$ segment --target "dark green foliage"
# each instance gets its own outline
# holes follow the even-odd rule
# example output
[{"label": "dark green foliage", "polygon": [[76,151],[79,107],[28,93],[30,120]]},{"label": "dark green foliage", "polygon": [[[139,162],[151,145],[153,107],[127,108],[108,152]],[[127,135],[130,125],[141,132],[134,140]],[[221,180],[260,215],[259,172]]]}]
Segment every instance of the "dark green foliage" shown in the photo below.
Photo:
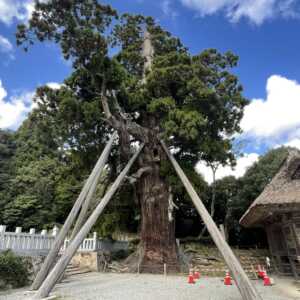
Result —
[{"label": "dark green foliage", "polygon": [[0,286],[1,289],[5,289],[9,286],[15,288],[23,287],[28,284],[29,276],[28,268],[24,262],[21,257],[15,255],[10,251],[7,251],[0,253],[0,285],[2,282],[5,286]]},{"label": "dark green foliage", "polygon": [[[48,100],[42,105],[53,108],[53,112],[67,117],[65,124],[70,125],[68,141],[76,141],[82,146],[81,139],[72,139],[72,130],[82,126],[81,121],[85,119],[84,110],[95,112],[93,116],[94,124],[89,124],[103,129],[107,124],[101,125],[100,117],[103,112],[99,98],[103,88],[107,91],[110,108],[116,117],[118,107],[140,125],[152,130],[157,129],[169,143],[180,149],[181,153],[180,158],[196,160],[200,158],[209,161],[216,161],[224,164],[234,161],[232,150],[233,134],[240,131],[239,123],[243,114],[243,108],[248,103],[242,95],[242,88],[237,78],[230,70],[237,65],[238,58],[230,52],[223,54],[214,49],[209,49],[197,55],[191,55],[179,40],[156,24],[153,18],[126,14],[119,18],[114,10],[108,6],[101,5],[94,0],[85,1],[79,0],[71,0],[64,3],[52,0],[45,3],[37,4],[29,25],[20,25],[17,35],[18,44],[32,43],[36,41],[50,40],[59,43],[65,57],[73,59],[75,71],[66,82],[67,88],[62,88],[63,92],[54,95],[45,90],[43,99],[50,99],[60,105],[55,105]],[[145,28],[150,33],[154,49],[153,65],[150,72],[146,73],[146,82],[142,83],[144,59],[140,56]],[[108,56],[111,51],[118,52],[114,57]],[[61,102],[65,102],[67,111],[66,113]]]},{"label": "dark green foliage", "polygon": [[98,232],[99,236],[106,238],[112,238],[114,232],[137,232],[139,222],[140,214],[136,199],[134,199],[132,186],[128,185],[124,185],[114,198],[112,200],[104,212],[95,225],[94,230]]},{"label": "dark green foliage", "polygon": [[259,196],[265,187],[272,179],[279,170],[287,156],[288,148],[282,147],[280,148],[274,149],[263,155],[259,159],[254,165],[250,167],[242,178],[237,179],[233,177],[227,177],[217,181],[216,184],[216,211],[215,220],[219,223],[224,223],[228,231],[231,244],[247,245],[251,245],[255,244],[260,245],[265,245],[267,241],[264,232],[258,229],[245,229],[239,225],[239,220],[249,207],[254,200]]},{"label": "dark green foliage", "polygon": [[8,194],[9,184],[10,186],[10,181],[13,175],[13,156],[15,152],[15,135],[11,132],[0,130],[0,223],[3,224],[3,209],[9,198]]},{"label": "dark green foliage", "polygon": [[29,22],[29,26],[35,29],[34,34],[28,34],[26,25],[18,25],[17,41],[19,45],[23,44],[27,50],[28,45],[32,44],[34,37],[42,42],[46,40],[50,40],[60,44],[64,57],[67,59],[71,57],[74,59],[74,66],[85,65],[94,57],[100,55],[105,55],[106,40],[103,35],[107,27],[111,22],[113,17],[116,17],[116,12],[109,6],[99,4],[97,0],[54,0],[45,2],[37,1],[32,17]]},{"label": "dark green foliage", "polygon": [[260,157],[259,161],[252,166],[245,174],[242,179],[243,190],[241,194],[241,198],[245,201],[243,206],[249,206],[253,201],[262,191],[267,184],[271,181],[274,176],[278,171],[280,167],[286,158],[288,154],[288,148],[283,147],[271,150],[264,155]]},{"label": "dark green foliage", "polygon": [[14,174],[6,191],[7,197],[3,212],[3,223],[14,229],[15,226],[22,226],[25,230],[34,227],[39,229],[51,226],[56,222],[61,223],[66,216],[82,183],[72,175],[72,165],[66,165],[66,158],[63,159],[54,137],[53,127],[45,120],[37,117],[36,112],[33,112],[20,128],[16,134],[16,152],[13,158]]},{"label": "dark green foliage", "polygon": [[121,260],[127,258],[132,252],[133,251],[126,250],[120,249],[122,250],[119,250],[115,252],[112,253],[111,258],[113,261],[116,260]]}]

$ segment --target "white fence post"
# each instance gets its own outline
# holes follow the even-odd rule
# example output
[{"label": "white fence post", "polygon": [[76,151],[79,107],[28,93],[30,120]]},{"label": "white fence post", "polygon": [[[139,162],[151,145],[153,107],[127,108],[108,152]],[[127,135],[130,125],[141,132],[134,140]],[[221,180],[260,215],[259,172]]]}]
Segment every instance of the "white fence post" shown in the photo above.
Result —
[{"label": "white fence post", "polygon": [[97,251],[97,232],[94,232],[93,235],[93,250],[96,251]]},{"label": "white fence post", "polygon": [[41,231],[41,235],[43,235],[43,236],[47,235],[47,230],[45,229]]},{"label": "white fence post", "polygon": [[40,249],[44,249],[46,248],[46,244],[47,240],[46,242],[47,230],[45,229],[44,228],[41,232],[42,238],[40,246]]},{"label": "white fence post", "polygon": [[6,226],[4,225],[0,225],[0,234],[4,234],[6,230]]},{"label": "white fence post", "polygon": [[0,249],[5,249],[4,242],[4,235],[6,230],[6,226],[4,225],[0,225]]},{"label": "white fence post", "polygon": [[17,249],[21,249],[22,247],[21,243],[22,243],[21,237],[20,235],[22,232],[22,227],[16,227],[15,232],[16,234],[15,239],[15,243],[14,247]]},{"label": "white fence post", "polygon": [[52,236],[56,237],[58,233],[59,229],[57,226],[54,226],[52,230]]},{"label": "white fence post", "polygon": [[22,233],[22,227],[16,227],[15,232],[15,233],[19,234]]},{"label": "white fence post", "polygon": [[28,246],[27,245],[28,249],[34,249],[36,247],[35,242],[35,234],[36,232],[35,228],[30,228],[29,234],[30,234]]}]

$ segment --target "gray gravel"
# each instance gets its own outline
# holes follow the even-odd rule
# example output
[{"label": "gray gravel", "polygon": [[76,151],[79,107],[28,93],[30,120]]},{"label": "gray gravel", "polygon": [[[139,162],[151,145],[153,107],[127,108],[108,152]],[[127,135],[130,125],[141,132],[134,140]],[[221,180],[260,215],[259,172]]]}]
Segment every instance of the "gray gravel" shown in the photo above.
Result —
[{"label": "gray gravel", "polygon": [[[236,286],[224,286],[221,278],[202,278],[194,285],[188,285],[185,277],[179,276],[168,276],[166,279],[164,276],[156,275],[110,274],[93,273],[69,278],[67,282],[57,285],[54,291],[55,295],[59,296],[59,299],[78,300],[168,300],[193,300],[197,299],[208,300],[242,300],[240,295]],[[261,281],[253,281],[264,300],[293,300],[300,299],[300,297],[289,297],[283,294],[277,286],[268,287],[264,287]],[[6,295],[0,292],[0,300],[20,300],[31,299],[27,296],[24,296],[24,291],[19,291]]]}]

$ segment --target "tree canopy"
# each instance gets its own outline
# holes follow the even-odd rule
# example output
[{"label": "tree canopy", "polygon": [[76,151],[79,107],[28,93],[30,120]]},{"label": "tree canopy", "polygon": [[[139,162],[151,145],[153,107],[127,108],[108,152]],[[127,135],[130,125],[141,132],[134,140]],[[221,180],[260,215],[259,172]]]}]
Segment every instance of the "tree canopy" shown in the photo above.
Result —
[{"label": "tree canopy", "polygon": [[[88,131],[84,126],[87,121],[94,121],[89,124],[90,128],[98,128],[103,131],[110,125],[116,129],[127,127],[123,132],[123,151],[128,147],[129,134],[139,140],[144,140],[146,136],[145,131],[152,130],[166,138],[171,146],[178,148],[178,157],[190,159],[194,162],[200,158],[210,161],[219,161],[224,164],[233,160],[232,146],[233,134],[240,131],[239,123],[243,114],[243,108],[248,103],[242,95],[242,88],[237,78],[230,70],[237,65],[238,57],[229,52],[222,54],[214,49],[209,49],[193,56],[179,40],[161,28],[152,18],[126,14],[119,16],[115,10],[94,0],[84,1],[80,0],[58,1],[53,0],[45,3],[37,3],[29,25],[20,25],[17,34],[18,43],[26,47],[35,42],[49,40],[59,44],[65,58],[73,62],[74,72],[65,82],[65,86],[55,95],[47,89],[41,90],[41,98],[45,100],[46,111],[62,114],[68,130],[69,135],[76,134],[68,139],[82,145],[79,130],[87,139]],[[154,48],[151,69],[144,72],[144,58],[141,54],[145,30],[149,33]],[[91,140],[98,140],[93,135]]]}]

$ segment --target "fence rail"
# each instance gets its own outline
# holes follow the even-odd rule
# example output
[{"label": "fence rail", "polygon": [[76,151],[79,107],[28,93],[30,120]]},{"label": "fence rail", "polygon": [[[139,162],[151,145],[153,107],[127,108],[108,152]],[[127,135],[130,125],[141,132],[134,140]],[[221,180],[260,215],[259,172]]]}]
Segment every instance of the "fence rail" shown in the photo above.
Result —
[{"label": "fence rail", "polygon": [[[54,227],[50,234],[47,230],[43,230],[39,233],[35,233],[35,229],[31,228],[29,233],[23,233],[21,227],[16,228],[15,232],[6,232],[6,226],[0,224],[0,251],[11,250],[19,255],[26,255],[30,256],[47,255],[47,254],[51,248],[58,233],[58,228]],[[114,252],[120,250],[128,250],[128,242],[122,241],[111,241],[107,240],[99,239],[96,232],[94,232],[92,238],[86,238],[79,247],[77,251],[80,252],[107,251]],[[65,239],[64,244],[61,249],[60,253],[64,252],[70,243],[69,239]]]}]

